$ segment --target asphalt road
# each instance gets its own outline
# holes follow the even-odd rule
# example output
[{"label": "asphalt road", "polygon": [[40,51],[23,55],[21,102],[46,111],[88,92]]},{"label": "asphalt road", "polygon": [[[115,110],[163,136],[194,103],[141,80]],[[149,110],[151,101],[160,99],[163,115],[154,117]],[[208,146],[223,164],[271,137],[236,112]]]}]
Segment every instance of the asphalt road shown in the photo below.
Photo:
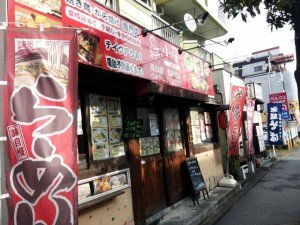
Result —
[{"label": "asphalt road", "polygon": [[219,218],[217,222],[213,221],[215,225],[300,225],[300,149],[297,149],[289,156],[278,161],[278,163],[268,172],[264,174],[263,178],[246,192],[228,209],[226,213]]}]

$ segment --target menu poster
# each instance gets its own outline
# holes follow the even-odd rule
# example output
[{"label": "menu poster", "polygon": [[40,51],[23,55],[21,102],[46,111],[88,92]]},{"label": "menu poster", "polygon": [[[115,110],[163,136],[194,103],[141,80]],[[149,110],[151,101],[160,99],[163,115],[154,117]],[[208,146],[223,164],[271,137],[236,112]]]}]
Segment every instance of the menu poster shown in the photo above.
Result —
[{"label": "menu poster", "polygon": [[151,138],[153,149],[153,154],[157,154],[160,153],[160,146],[159,137],[153,137]]},{"label": "menu poster", "polygon": [[111,127],[109,128],[110,142],[119,142],[121,140],[122,134],[122,127]]},{"label": "menu poster", "polygon": [[140,152],[141,156],[152,155],[152,154],[156,154],[160,153],[159,137],[147,137],[145,138],[141,138],[139,139],[140,147]]},{"label": "menu poster", "polygon": [[108,143],[96,143],[98,144],[93,144],[93,160],[97,160],[110,157],[109,151],[109,147]]},{"label": "menu poster", "polygon": [[200,127],[199,114],[197,109],[193,108],[192,107],[190,111],[191,125],[193,139],[193,143],[196,144],[202,143],[201,142],[201,132]]},{"label": "menu poster", "polygon": [[95,64],[99,64],[99,62],[96,63],[95,60],[96,56],[96,51],[98,47],[99,49],[99,38],[86,32],[81,32],[78,36],[78,41],[79,45],[78,54],[79,61],[91,64],[95,63]]},{"label": "menu poster", "polygon": [[146,156],[147,154],[147,150],[148,146],[147,145],[148,143],[147,138],[139,138],[140,154],[140,156]]},{"label": "menu poster", "polygon": [[122,142],[111,142],[110,145],[110,156],[112,157],[116,157],[125,155],[124,143]]},{"label": "menu poster", "polygon": [[201,142],[201,132],[199,124],[198,126],[192,126],[193,143],[194,144],[200,144]]},{"label": "menu poster", "polygon": [[205,126],[205,130],[206,136],[207,139],[211,139],[212,137],[212,127],[210,126]]},{"label": "menu poster", "polygon": [[158,114],[151,113],[149,114],[149,118],[150,132],[151,136],[155,136],[160,134],[159,131],[159,127]]},{"label": "menu poster", "polygon": [[107,136],[108,138],[107,128],[105,127],[99,127],[95,128],[92,128],[92,142],[96,144],[105,142],[109,141],[108,140]]},{"label": "menu poster", "polygon": [[100,95],[98,95],[90,94],[90,115],[91,125],[92,127],[99,126],[107,126],[107,119],[106,104],[105,97]]},{"label": "menu poster", "polygon": [[192,126],[196,126],[198,125],[199,127],[199,121],[198,110],[194,108],[191,108],[190,112],[191,124]]},{"label": "menu poster", "polygon": [[109,126],[122,126],[121,108],[120,98],[114,98],[108,97],[107,100],[108,119],[108,121]]},{"label": "menu poster", "polygon": [[164,112],[164,123],[165,127],[166,143],[167,148],[168,152],[177,151],[181,150],[182,148],[182,141],[180,128],[179,113],[177,109],[165,109]]}]

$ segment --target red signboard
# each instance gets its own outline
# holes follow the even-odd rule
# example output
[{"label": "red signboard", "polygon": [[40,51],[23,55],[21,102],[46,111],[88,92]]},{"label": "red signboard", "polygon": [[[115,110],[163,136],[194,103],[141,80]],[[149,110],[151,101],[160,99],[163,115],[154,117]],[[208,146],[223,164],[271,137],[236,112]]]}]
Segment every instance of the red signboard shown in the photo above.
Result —
[{"label": "red signboard", "polygon": [[18,28],[8,28],[5,32],[5,78],[8,82],[8,88],[4,89],[3,108],[4,129],[7,133],[8,141],[5,146],[5,169],[7,188],[10,195],[7,201],[9,224],[77,224],[77,150],[76,116],[77,104],[77,55],[72,54],[77,48],[77,37],[75,31],[68,29],[48,29],[41,33],[38,29]]},{"label": "red signboard", "polygon": [[282,119],[288,119],[289,117],[289,112],[287,96],[286,92],[283,92],[279,93],[269,94],[269,102],[272,103],[282,103]]},{"label": "red signboard", "polygon": [[[49,10],[40,10],[44,8],[35,6],[37,5],[26,6],[27,1],[23,0],[9,1],[9,17],[11,22],[15,21],[17,25],[26,26],[31,26],[40,21],[45,21],[46,25],[51,26],[57,26],[59,22],[62,25],[88,29],[79,35],[79,60],[84,63],[90,64],[114,71],[123,73],[161,83],[186,89],[207,95],[214,96],[212,74],[209,63],[193,55],[186,52],[179,54],[177,47],[150,33],[145,37],[141,35],[142,27],[139,26],[118,15],[106,8],[90,0],[82,1],[65,0],[63,1],[54,1],[53,6],[51,2],[47,2],[40,0],[35,0]],[[38,22],[30,17],[33,11],[34,18],[40,18]],[[60,3],[60,7],[56,6]]]},{"label": "red signboard", "polygon": [[230,110],[229,126],[228,133],[228,147],[229,155],[231,156],[236,155],[239,151],[239,140],[241,124],[243,112],[243,108],[245,103],[246,95],[246,87],[243,87],[231,85]]}]

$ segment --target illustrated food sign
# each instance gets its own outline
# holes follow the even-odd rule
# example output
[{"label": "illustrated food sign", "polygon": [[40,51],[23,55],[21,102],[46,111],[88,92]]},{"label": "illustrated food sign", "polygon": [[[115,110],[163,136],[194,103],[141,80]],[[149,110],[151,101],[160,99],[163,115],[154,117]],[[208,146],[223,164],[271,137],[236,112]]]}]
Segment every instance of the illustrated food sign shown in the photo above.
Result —
[{"label": "illustrated food sign", "polygon": [[19,26],[33,27],[42,22],[46,27],[55,26],[69,26],[87,29],[80,33],[79,38],[79,60],[84,63],[101,67],[105,69],[111,70],[154,81],[160,83],[182,88],[207,95],[214,96],[212,74],[209,63],[191,54],[184,52],[180,55],[177,47],[150,33],[145,37],[141,36],[142,27],[140,27],[98,4],[91,0],[80,0],[48,1],[36,0],[28,5],[28,1],[24,0],[8,1],[9,13],[9,22],[15,22]]},{"label": "illustrated food sign", "polygon": [[242,87],[233,85],[231,87],[230,109],[229,129],[228,132],[228,147],[229,155],[232,156],[238,153],[239,149],[239,140],[241,124],[243,112],[243,108],[245,103],[246,95],[246,87]]},{"label": "illustrated food sign", "polygon": [[[77,224],[77,153],[76,149],[77,143],[76,111],[77,99],[77,56],[71,53],[77,50],[77,39],[75,30],[54,29],[41,32],[26,28],[8,28],[5,32],[5,78],[8,82],[8,88],[4,89],[3,110],[4,127],[8,140],[5,146],[6,162],[5,169],[7,189],[11,197],[7,199],[8,213],[8,224],[20,225],[25,224]],[[45,213],[45,206],[47,206],[47,213]]]},{"label": "illustrated food sign", "polygon": [[270,94],[269,97],[270,103],[282,103],[282,119],[289,119],[289,112],[287,96],[286,92],[280,92],[282,93],[278,93]]},{"label": "illustrated food sign", "polygon": [[283,144],[282,133],[282,103],[268,103],[267,107],[268,111],[268,141],[270,145],[281,145]]}]

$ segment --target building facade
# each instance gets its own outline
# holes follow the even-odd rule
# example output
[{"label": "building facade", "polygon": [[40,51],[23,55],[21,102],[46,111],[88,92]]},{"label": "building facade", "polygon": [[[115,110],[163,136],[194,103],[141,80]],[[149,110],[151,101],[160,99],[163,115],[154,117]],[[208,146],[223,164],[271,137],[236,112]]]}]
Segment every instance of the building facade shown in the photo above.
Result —
[{"label": "building facade", "polygon": [[[218,1],[186,1],[183,5],[181,0],[154,1],[146,0],[73,1],[71,0],[46,2],[18,0],[19,1],[0,1],[8,8],[2,9],[1,16],[7,14],[9,24],[3,33],[15,26],[17,32],[26,32],[26,37],[36,43],[40,34],[59,29],[74,29],[78,31],[78,47],[78,58],[78,62],[74,68],[75,80],[74,85],[78,91],[70,98],[77,103],[75,108],[77,121],[72,126],[77,128],[77,144],[71,149],[78,157],[72,159],[77,183],[72,186],[76,195],[78,189],[78,199],[72,198],[79,224],[149,224],[159,219],[160,212],[190,195],[189,182],[183,168],[186,158],[197,157],[207,188],[211,191],[223,176],[222,155],[217,117],[218,111],[225,101],[216,95],[211,66],[214,62],[212,55],[203,48],[198,48],[204,41],[221,36],[227,32],[224,17],[218,10]],[[48,64],[38,69],[33,65],[49,62],[50,53],[44,55],[38,51],[35,59],[30,59],[26,68],[35,68],[13,80],[17,88],[28,87],[34,93],[43,91],[35,88],[41,77],[47,79],[53,72]],[[22,208],[13,209],[21,201],[14,194],[22,199],[23,195],[11,188],[10,179],[1,180],[1,194],[6,194],[1,201],[1,222],[10,224],[17,223],[11,219],[17,217]],[[200,26],[196,25],[195,31],[190,31],[183,18],[186,13],[206,21]],[[30,218],[34,221],[43,220],[43,214],[38,214],[41,198],[37,198],[35,203],[28,204],[36,218]],[[35,153],[30,154],[22,163],[35,162],[41,158]],[[51,135],[49,140],[41,137],[50,142],[68,143],[67,139],[61,140],[56,136]],[[33,190],[27,174],[24,179],[28,190]],[[65,85],[66,76],[53,79]],[[1,166],[1,178],[10,171]],[[43,170],[37,169],[38,179],[44,176]],[[12,40],[22,40],[23,37],[16,34]],[[1,147],[1,158],[5,153],[7,147]],[[51,191],[40,195],[54,197]],[[16,69],[19,61],[11,59]],[[61,61],[62,63],[68,52],[63,52]],[[22,128],[26,129],[27,123],[20,123]],[[1,69],[5,67],[4,60],[1,60]],[[7,40],[1,40],[3,45],[7,46]],[[50,216],[56,217],[50,207]],[[3,130],[3,136],[8,136],[7,131]],[[76,60],[77,52],[71,54]],[[53,63],[58,60],[52,55]],[[7,138],[8,143],[12,142],[12,138]],[[23,49],[18,44],[16,49]],[[53,41],[51,34],[49,40]]]},{"label": "building facade", "polygon": [[[266,114],[267,108],[267,104],[271,102],[282,102],[280,99],[275,99],[277,95],[285,96],[283,101],[286,103],[283,109],[284,113],[283,128],[283,136],[284,144],[290,146],[289,142],[297,136],[297,125],[296,114],[290,111],[288,105],[293,105],[295,101],[293,97],[296,90],[291,86],[292,82],[288,82],[289,78],[289,73],[286,69],[286,65],[294,60],[293,54],[285,54],[281,53],[279,46],[254,52],[244,59],[233,64],[234,73],[244,79],[249,88],[249,95],[253,97],[258,95],[259,104],[256,106],[257,111],[262,113],[262,121],[261,121],[263,128],[258,131],[259,136],[263,136],[266,145],[268,145],[267,136],[267,118]],[[258,147],[260,147],[260,141],[258,141]]]}]

